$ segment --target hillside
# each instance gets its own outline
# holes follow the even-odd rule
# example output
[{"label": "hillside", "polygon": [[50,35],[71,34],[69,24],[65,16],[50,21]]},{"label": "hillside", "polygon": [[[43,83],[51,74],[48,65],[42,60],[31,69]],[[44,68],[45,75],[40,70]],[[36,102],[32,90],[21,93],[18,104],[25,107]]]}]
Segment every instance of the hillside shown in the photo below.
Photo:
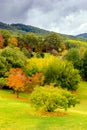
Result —
[{"label": "hillside", "polygon": [[9,25],[13,28],[17,28],[15,29],[20,30],[27,32],[30,32],[43,35],[46,34],[50,33],[50,31],[44,30],[30,25],[18,24],[13,24]]},{"label": "hillside", "polygon": [[0,23],[0,29],[4,29],[18,32],[20,31],[21,33],[24,32],[22,33],[26,32],[30,32],[35,33],[41,35],[47,34],[51,32],[49,31],[35,27],[30,25],[18,24],[8,24],[1,22]]}]

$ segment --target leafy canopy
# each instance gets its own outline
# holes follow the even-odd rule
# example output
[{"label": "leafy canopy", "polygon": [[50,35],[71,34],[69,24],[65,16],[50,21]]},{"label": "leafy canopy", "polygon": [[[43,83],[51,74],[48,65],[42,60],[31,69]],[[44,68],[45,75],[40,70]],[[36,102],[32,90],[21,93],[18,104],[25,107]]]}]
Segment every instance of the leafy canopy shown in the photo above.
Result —
[{"label": "leafy canopy", "polygon": [[78,102],[79,104],[79,101],[77,97],[66,90],[55,88],[51,86],[52,87],[48,86],[44,86],[46,87],[42,87],[34,88],[36,89],[32,92],[31,97],[30,99],[32,104],[37,108],[47,111],[51,112],[52,111],[53,111],[58,108],[59,108],[63,109],[68,110],[66,109],[72,106],[74,107]]},{"label": "leafy canopy", "polygon": [[78,87],[78,83],[80,82],[80,78],[79,71],[75,69],[74,68],[72,64],[66,61],[63,61],[55,57],[52,62],[48,65],[44,72],[45,76],[45,82],[49,84],[51,83],[55,83],[55,85],[61,86],[63,88],[67,88],[69,90],[76,90]]}]

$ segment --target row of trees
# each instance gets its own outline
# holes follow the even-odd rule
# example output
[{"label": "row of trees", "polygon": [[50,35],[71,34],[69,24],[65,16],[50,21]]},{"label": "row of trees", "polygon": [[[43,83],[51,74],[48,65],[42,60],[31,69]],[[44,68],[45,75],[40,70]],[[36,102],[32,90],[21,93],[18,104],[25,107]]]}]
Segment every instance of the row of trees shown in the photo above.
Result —
[{"label": "row of trees", "polygon": [[[67,74],[70,72],[72,73],[71,77],[73,74],[73,73],[72,69],[74,65],[74,67],[75,69],[79,70],[80,75],[86,80],[87,80],[87,53],[86,49],[83,55],[81,55],[79,50],[74,48],[69,50],[65,55],[64,54],[63,60],[65,59],[72,62],[72,63],[71,65],[71,63],[64,61],[58,60],[58,58],[53,58],[53,59],[49,57],[48,59],[44,58],[45,59],[39,58],[40,59],[36,58],[37,59],[31,58],[29,61],[28,59],[24,54],[19,48],[15,48],[7,47],[5,48],[0,50],[0,78],[5,77],[6,72],[7,72],[12,68],[22,68],[23,72],[24,70],[28,76],[32,76],[31,75],[36,73],[37,72],[43,72],[45,76],[45,82],[51,83],[55,81],[56,85],[58,85],[66,87],[65,83],[66,83],[67,79],[66,81]],[[48,61],[48,65],[46,67],[46,65]],[[69,84],[70,84],[72,80],[71,80]],[[73,85],[72,85],[73,87],[75,86]],[[68,86],[67,88],[69,89]],[[46,69],[46,73],[45,71]],[[75,73],[77,73],[76,71]],[[65,77],[66,79],[64,79]]]},{"label": "row of trees", "polygon": [[17,46],[21,48],[25,47],[28,51],[29,50],[31,49],[31,50],[36,52],[37,51],[47,51],[54,48],[54,49],[58,50],[60,48],[61,44],[61,42],[62,38],[56,33],[51,33],[45,36],[39,36],[33,33],[27,33],[22,35],[22,34],[16,36],[12,36],[9,31],[5,30],[1,30],[0,39],[0,48],[2,48],[8,46]]},{"label": "row of trees", "polygon": [[[54,86],[61,86],[63,88],[67,88],[69,90],[76,90],[80,79],[79,72],[76,70],[74,68],[72,64],[68,62],[64,61],[61,60],[54,56],[50,56],[49,58],[39,58],[41,59],[36,58],[36,61],[31,59],[34,59],[32,58],[28,61],[27,57],[17,48],[5,47],[7,48],[1,49],[0,54],[0,76],[1,80],[3,78],[8,79],[8,72],[11,73],[16,74],[16,71],[19,72],[18,73],[12,77],[9,77],[12,78],[9,82],[15,82],[15,86],[13,87],[17,87],[17,81],[15,81],[20,79],[17,79],[18,76],[22,79],[21,74],[22,76],[22,72],[23,71],[27,77],[29,77],[29,78],[38,73],[40,74],[35,76],[37,76],[38,79],[41,72],[44,77],[44,82],[41,80],[44,84],[48,84],[53,83],[56,85]],[[20,72],[19,69],[16,70],[16,69],[17,68],[23,69]],[[14,68],[14,72],[10,70],[12,69],[10,68]],[[41,62],[43,64],[40,66]],[[18,82],[19,86],[22,86],[19,84]],[[10,86],[9,84],[6,85]],[[14,81],[13,79],[16,79]],[[13,77],[17,77],[15,78],[14,78]],[[37,78],[36,81],[38,80]],[[38,66],[37,64],[38,62]],[[34,76],[33,78],[35,78]],[[26,84],[25,86],[27,86]],[[21,89],[20,90],[21,92]]]}]

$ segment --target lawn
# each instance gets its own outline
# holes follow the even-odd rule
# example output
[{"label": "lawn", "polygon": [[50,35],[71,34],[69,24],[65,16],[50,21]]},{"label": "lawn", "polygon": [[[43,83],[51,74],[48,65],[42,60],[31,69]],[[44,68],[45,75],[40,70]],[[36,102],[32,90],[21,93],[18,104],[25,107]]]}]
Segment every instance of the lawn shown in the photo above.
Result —
[{"label": "lawn", "polygon": [[78,105],[74,108],[72,108],[67,111],[68,115],[62,116],[41,116],[41,115],[36,113],[36,111],[32,108],[27,99],[28,97],[29,96],[25,94],[21,94],[19,99],[16,98],[15,95],[12,94],[11,91],[4,90],[0,90],[0,130],[87,130],[87,83],[85,82],[81,82],[78,89],[77,93],[80,99],[80,104]]}]

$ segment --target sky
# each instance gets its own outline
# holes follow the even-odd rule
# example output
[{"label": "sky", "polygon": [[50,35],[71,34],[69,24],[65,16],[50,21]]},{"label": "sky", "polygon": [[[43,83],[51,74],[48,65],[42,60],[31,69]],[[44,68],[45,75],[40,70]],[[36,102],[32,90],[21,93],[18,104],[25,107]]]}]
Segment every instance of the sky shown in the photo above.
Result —
[{"label": "sky", "polygon": [[82,33],[87,33],[87,0],[0,0],[0,21],[6,23],[10,24],[13,23],[22,23],[27,25],[31,25],[37,27],[48,30],[60,33],[72,35],[76,35]]}]

